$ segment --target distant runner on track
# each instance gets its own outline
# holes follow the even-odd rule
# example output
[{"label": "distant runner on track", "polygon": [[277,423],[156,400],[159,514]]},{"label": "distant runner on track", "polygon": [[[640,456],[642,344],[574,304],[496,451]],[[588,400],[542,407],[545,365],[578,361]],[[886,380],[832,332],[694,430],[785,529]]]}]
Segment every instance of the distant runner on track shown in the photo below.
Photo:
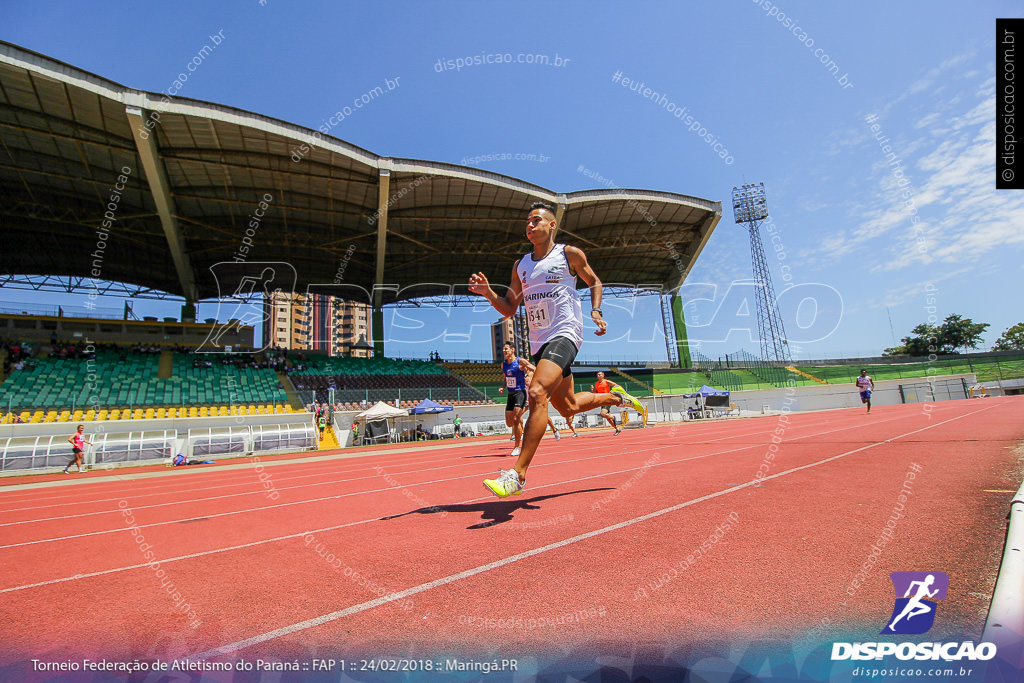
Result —
[{"label": "distant runner on track", "polygon": [[68,474],[71,466],[77,464],[78,472],[80,473],[84,472],[83,457],[84,444],[92,445],[92,442],[84,439],[84,425],[79,424],[75,432],[66,440],[72,444],[73,457],[72,461],[67,464],[63,471],[64,474]]},{"label": "distant runner on track", "polygon": [[871,377],[867,375],[867,370],[863,368],[860,372],[860,376],[856,379],[855,384],[858,388],[860,392],[860,396],[862,403],[867,405],[867,414],[869,414],[871,409],[871,397],[873,389],[873,381]]}]

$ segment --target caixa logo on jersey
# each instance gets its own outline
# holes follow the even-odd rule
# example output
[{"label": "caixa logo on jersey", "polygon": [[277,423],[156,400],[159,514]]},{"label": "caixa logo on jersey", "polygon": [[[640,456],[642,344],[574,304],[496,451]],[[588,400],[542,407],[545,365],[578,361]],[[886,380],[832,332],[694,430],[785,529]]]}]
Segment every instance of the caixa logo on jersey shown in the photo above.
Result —
[{"label": "caixa logo on jersey", "polygon": [[[894,572],[890,574],[896,597],[892,612],[880,635],[913,635],[927,633],[934,625],[939,602],[946,599],[949,586],[948,576],[942,571],[922,572]],[[966,642],[899,642],[833,643],[831,660],[880,660],[887,656],[895,656],[900,660],[982,661],[992,659],[998,649],[991,643]]]}]

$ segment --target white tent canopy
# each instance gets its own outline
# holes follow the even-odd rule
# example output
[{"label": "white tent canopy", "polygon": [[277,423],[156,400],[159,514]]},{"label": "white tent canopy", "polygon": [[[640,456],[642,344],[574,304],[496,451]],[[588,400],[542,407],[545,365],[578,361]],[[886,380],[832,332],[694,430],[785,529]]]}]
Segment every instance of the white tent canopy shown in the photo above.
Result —
[{"label": "white tent canopy", "polygon": [[409,414],[407,410],[397,408],[382,401],[379,401],[372,407],[356,415],[354,420],[366,420],[371,421],[389,418],[405,417]]}]

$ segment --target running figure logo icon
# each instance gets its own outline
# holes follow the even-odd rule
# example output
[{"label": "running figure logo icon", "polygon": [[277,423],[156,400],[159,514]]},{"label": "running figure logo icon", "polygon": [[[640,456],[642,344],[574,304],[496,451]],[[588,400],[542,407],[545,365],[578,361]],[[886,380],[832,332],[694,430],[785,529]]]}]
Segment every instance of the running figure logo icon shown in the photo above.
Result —
[{"label": "running figure logo icon", "polygon": [[890,576],[897,596],[891,617],[887,625],[880,634],[923,634],[932,628],[936,613],[938,600],[945,600],[949,584],[948,576],[944,572],[931,571],[927,572],[892,572]]}]

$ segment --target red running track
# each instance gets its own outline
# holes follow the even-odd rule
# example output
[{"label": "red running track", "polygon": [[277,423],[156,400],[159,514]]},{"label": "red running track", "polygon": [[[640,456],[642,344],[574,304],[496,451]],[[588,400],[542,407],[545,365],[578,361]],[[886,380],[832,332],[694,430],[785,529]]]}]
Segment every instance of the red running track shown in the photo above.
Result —
[{"label": "red running track", "polygon": [[173,659],[182,657],[292,659],[327,652],[361,654],[452,652],[477,655],[564,651],[581,643],[662,645],[767,638],[874,639],[894,604],[889,571],[946,571],[951,589],[929,638],[979,637],[1001,556],[1009,496],[1020,485],[1024,397],[875,408],[870,416],[859,409],[629,429],[616,438],[604,429],[541,444],[522,495],[500,501],[486,494],[480,480],[511,464],[508,441],[470,441],[379,451],[364,457],[308,458],[308,454],[193,470],[48,479],[26,488],[0,483],[0,619],[6,625],[0,667],[18,667],[31,658]]}]

